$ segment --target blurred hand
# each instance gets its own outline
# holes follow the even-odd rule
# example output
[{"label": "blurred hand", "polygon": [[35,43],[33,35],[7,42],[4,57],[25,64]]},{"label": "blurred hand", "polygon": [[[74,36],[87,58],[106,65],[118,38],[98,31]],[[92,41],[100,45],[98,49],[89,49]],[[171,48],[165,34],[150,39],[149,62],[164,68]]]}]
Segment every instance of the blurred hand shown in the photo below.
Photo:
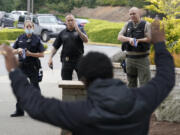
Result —
[{"label": "blurred hand", "polygon": [[0,48],[0,52],[1,50],[3,57],[4,55],[5,60],[6,68],[9,73],[11,70],[12,69],[17,68],[19,63],[18,62],[17,58],[14,56],[13,49],[10,47],[6,45],[1,45]]},{"label": "blurred hand", "polygon": [[77,32],[79,29],[79,28],[75,20],[74,21],[74,27]]},{"label": "blurred hand", "polygon": [[134,39],[133,38],[129,38],[129,42],[131,46],[134,46]]},{"label": "blurred hand", "polygon": [[31,52],[30,51],[26,49],[26,56],[31,56]]},{"label": "blurred hand", "polygon": [[160,42],[165,41],[165,37],[164,26],[164,24],[161,29],[160,25],[160,21],[156,19],[151,25],[151,42],[154,44],[158,42]]},{"label": "blurred hand", "polygon": [[51,58],[50,57],[48,64],[48,65],[52,70],[53,68],[53,62]]},{"label": "blurred hand", "polygon": [[22,48],[18,48],[18,54],[22,56],[23,50]]}]

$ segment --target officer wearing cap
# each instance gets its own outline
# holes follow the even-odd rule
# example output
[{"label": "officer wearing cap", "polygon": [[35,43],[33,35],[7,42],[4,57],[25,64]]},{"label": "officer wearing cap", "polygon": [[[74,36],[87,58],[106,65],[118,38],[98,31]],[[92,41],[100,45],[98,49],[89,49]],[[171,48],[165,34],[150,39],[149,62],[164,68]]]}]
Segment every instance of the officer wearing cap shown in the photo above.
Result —
[{"label": "officer wearing cap", "polygon": [[[24,24],[25,33],[19,36],[13,46],[15,55],[16,54],[18,54],[19,62],[20,63],[19,66],[20,68],[23,72],[29,79],[32,85],[40,92],[39,81],[39,70],[41,67],[39,57],[44,57],[44,48],[39,37],[33,34],[34,26],[34,25],[30,20],[26,20]],[[14,114],[11,114],[11,117],[23,116],[24,115],[24,111],[20,104],[19,105],[19,101],[17,98],[16,110]]]},{"label": "officer wearing cap", "polygon": [[141,86],[148,82],[150,79],[150,69],[149,64],[150,66],[149,58],[148,58],[150,46],[151,32],[150,34],[151,30],[150,23],[147,22],[143,20],[141,20],[140,16],[140,12],[138,8],[134,7],[129,10],[130,19],[132,19],[127,23],[125,25],[119,33],[118,37],[119,38],[117,39],[124,43],[122,45],[122,50],[125,50],[126,52],[126,69],[128,82],[128,86],[131,87],[137,87],[138,85],[138,80],[139,80],[140,87]]},{"label": "officer wearing cap", "polygon": [[72,80],[72,74],[74,69],[77,73],[77,65],[79,58],[83,55],[84,51],[84,47],[83,42],[88,42],[88,38],[85,33],[83,29],[81,29],[78,27],[74,17],[72,14],[70,14],[66,16],[66,24],[67,28],[60,32],[53,45],[53,48],[51,52],[50,58],[48,64],[50,68],[53,68],[53,57],[61,46],[62,45],[61,57],[62,67],[61,72],[61,76],[63,80]]}]

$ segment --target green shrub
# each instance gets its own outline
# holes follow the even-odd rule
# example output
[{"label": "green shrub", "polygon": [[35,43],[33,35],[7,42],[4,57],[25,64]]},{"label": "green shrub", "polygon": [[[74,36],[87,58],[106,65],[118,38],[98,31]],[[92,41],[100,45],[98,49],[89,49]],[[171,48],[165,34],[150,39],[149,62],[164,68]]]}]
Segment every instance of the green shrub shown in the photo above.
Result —
[{"label": "green shrub", "polygon": [[174,19],[170,19],[172,20],[164,18],[162,22],[163,22],[165,26],[165,31],[166,37],[167,43],[166,41],[167,45],[167,46],[170,52],[175,52],[179,53],[177,50],[178,47],[180,47],[180,45],[178,41],[180,38],[180,22],[177,21],[179,20]]},{"label": "green shrub", "polygon": [[13,25],[14,25],[15,28],[17,28],[18,21],[15,21]]},{"label": "green shrub", "polygon": [[9,45],[10,45],[10,42],[9,42],[5,40],[0,40],[0,45],[4,44]]},{"label": "green shrub", "polygon": [[85,25],[85,29],[90,40],[94,42],[111,43],[118,44],[121,42],[117,40],[117,38],[118,34],[122,27],[123,27],[124,23],[116,23],[100,20],[89,19],[90,23],[89,23]]},{"label": "green shrub", "polygon": [[[179,42],[180,36],[180,19],[167,18],[163,18],[163,20],[161,20],[161,24],[163,24],[165,29],[166,43],[167,49],[172,53],[176,53],[180,54],[180,40]],[[154,19],[145,17],[144,19],[149,22],[151,23],[155,20]]]},{"label": "green shrub", "polygon": [[0,40],[14,40],[19,36],[24,33],[24,30],[22,29],[5,29],[7,28],[0,30]]},{"label": "green shrub", "polygon": [[[161,24],[164,24],[166,40],[166,44],[167,48],[174,58],[174,62],[176,67],[180,67],[180,19],[167,18],[163,18],[163,20],[161,20]],[[154,64],[154,50],[152,45],[151,47],[151,51],[150,58],[151,64]],[[151,18],[146,18],[144,19],[152,23],[155,20]]]},{"label": "green shrub", "polygon": [[180,38],[175,44],[173,47],[173,52],[177,53],[175,54],[180,54]]},{"label": "green shrub", "polygon": [[56,15],[61,21],[65,22],[65,16],[63,15]]}]

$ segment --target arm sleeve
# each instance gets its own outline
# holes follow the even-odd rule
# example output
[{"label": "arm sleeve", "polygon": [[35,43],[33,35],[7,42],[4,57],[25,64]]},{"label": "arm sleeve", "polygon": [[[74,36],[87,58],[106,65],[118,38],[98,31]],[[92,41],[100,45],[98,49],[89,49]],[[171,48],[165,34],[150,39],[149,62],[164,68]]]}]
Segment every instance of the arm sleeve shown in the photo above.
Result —
[{"label": "arm sleeve", "polygon": [[119,33],[118,35],[125,35],[128,23],[126,23]]},{"label": "arm sleeve", "polygon": [[171,55],[167,50],[164,42],[159,42],[154,45],[155,49],[155,56],[156,70],[156,74],[154,78],[152,80],[142,87],[135,89],[135,91],[137,94],[137,95],[141,96],[143,100],[147,103],[147,106],[146,106],[150,112],[151,113],[155,110],[160,103],[167,97],[169,93],[172,89],[175,83],[175,77],[174,64],[173,59]]},{"label": "arm sleeve", "polygon": [[[77,102],[65,102],[52,98],[46,98],[42,96],[38,90],[29,83],[26,77],[22,72],[20,69],[16,69],[16,70],[10,73],[9,76],[11,81],[11,85],[16,98],[18,98],[22,106],[32,118],[60,127],[70,130],[77,130],[80,124],[82,125],[82,123],[87,115],[85,114],[87,113],[85,110],[87,109],[81,109],[88,106],[84,103],[86,102],[81,101]],[[80,110],[84,110],[84,111],[80,111]]]},{"label": "arm sleeve", "polygon": [[39,52],[44,52],[45,50],[44,46],[40,39],[39,40],[39,49],[38,47]]},{"label": "arm sleeve", "polygon": [[62,32],[60,32],[58,36],[55,41],[54,40],[53,47],[57,50],[58,50],[62,44],[62,39],[61,38]]},{"label": "arm sleeve", "polygon": [[146,22],[145,29],[144,30],[145,36],[151,38],[151,24],[148,22]]},{"label": "arm sleeve", "polygon": [[19,40],[18,37],[12,47],[15,49],[19,48],[18,45]]}]

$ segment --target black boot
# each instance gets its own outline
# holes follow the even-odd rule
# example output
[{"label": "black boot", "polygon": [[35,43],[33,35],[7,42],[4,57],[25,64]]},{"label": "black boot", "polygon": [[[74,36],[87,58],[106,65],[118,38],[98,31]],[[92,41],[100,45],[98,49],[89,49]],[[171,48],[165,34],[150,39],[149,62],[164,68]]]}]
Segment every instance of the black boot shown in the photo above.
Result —
[{"label": "black boot", "polygon": [[16,112],[10,115],[12,117],[19,117],[24,116],[24,112],[16,111],[14,111]]},{"label": "black boot", "polygon": [[16,111],[12,114],[9,116],[14,117],[19,117],[24,116],[24,111],[20,105],[19,102],[19,100],[17,100],[16,107]]}]

